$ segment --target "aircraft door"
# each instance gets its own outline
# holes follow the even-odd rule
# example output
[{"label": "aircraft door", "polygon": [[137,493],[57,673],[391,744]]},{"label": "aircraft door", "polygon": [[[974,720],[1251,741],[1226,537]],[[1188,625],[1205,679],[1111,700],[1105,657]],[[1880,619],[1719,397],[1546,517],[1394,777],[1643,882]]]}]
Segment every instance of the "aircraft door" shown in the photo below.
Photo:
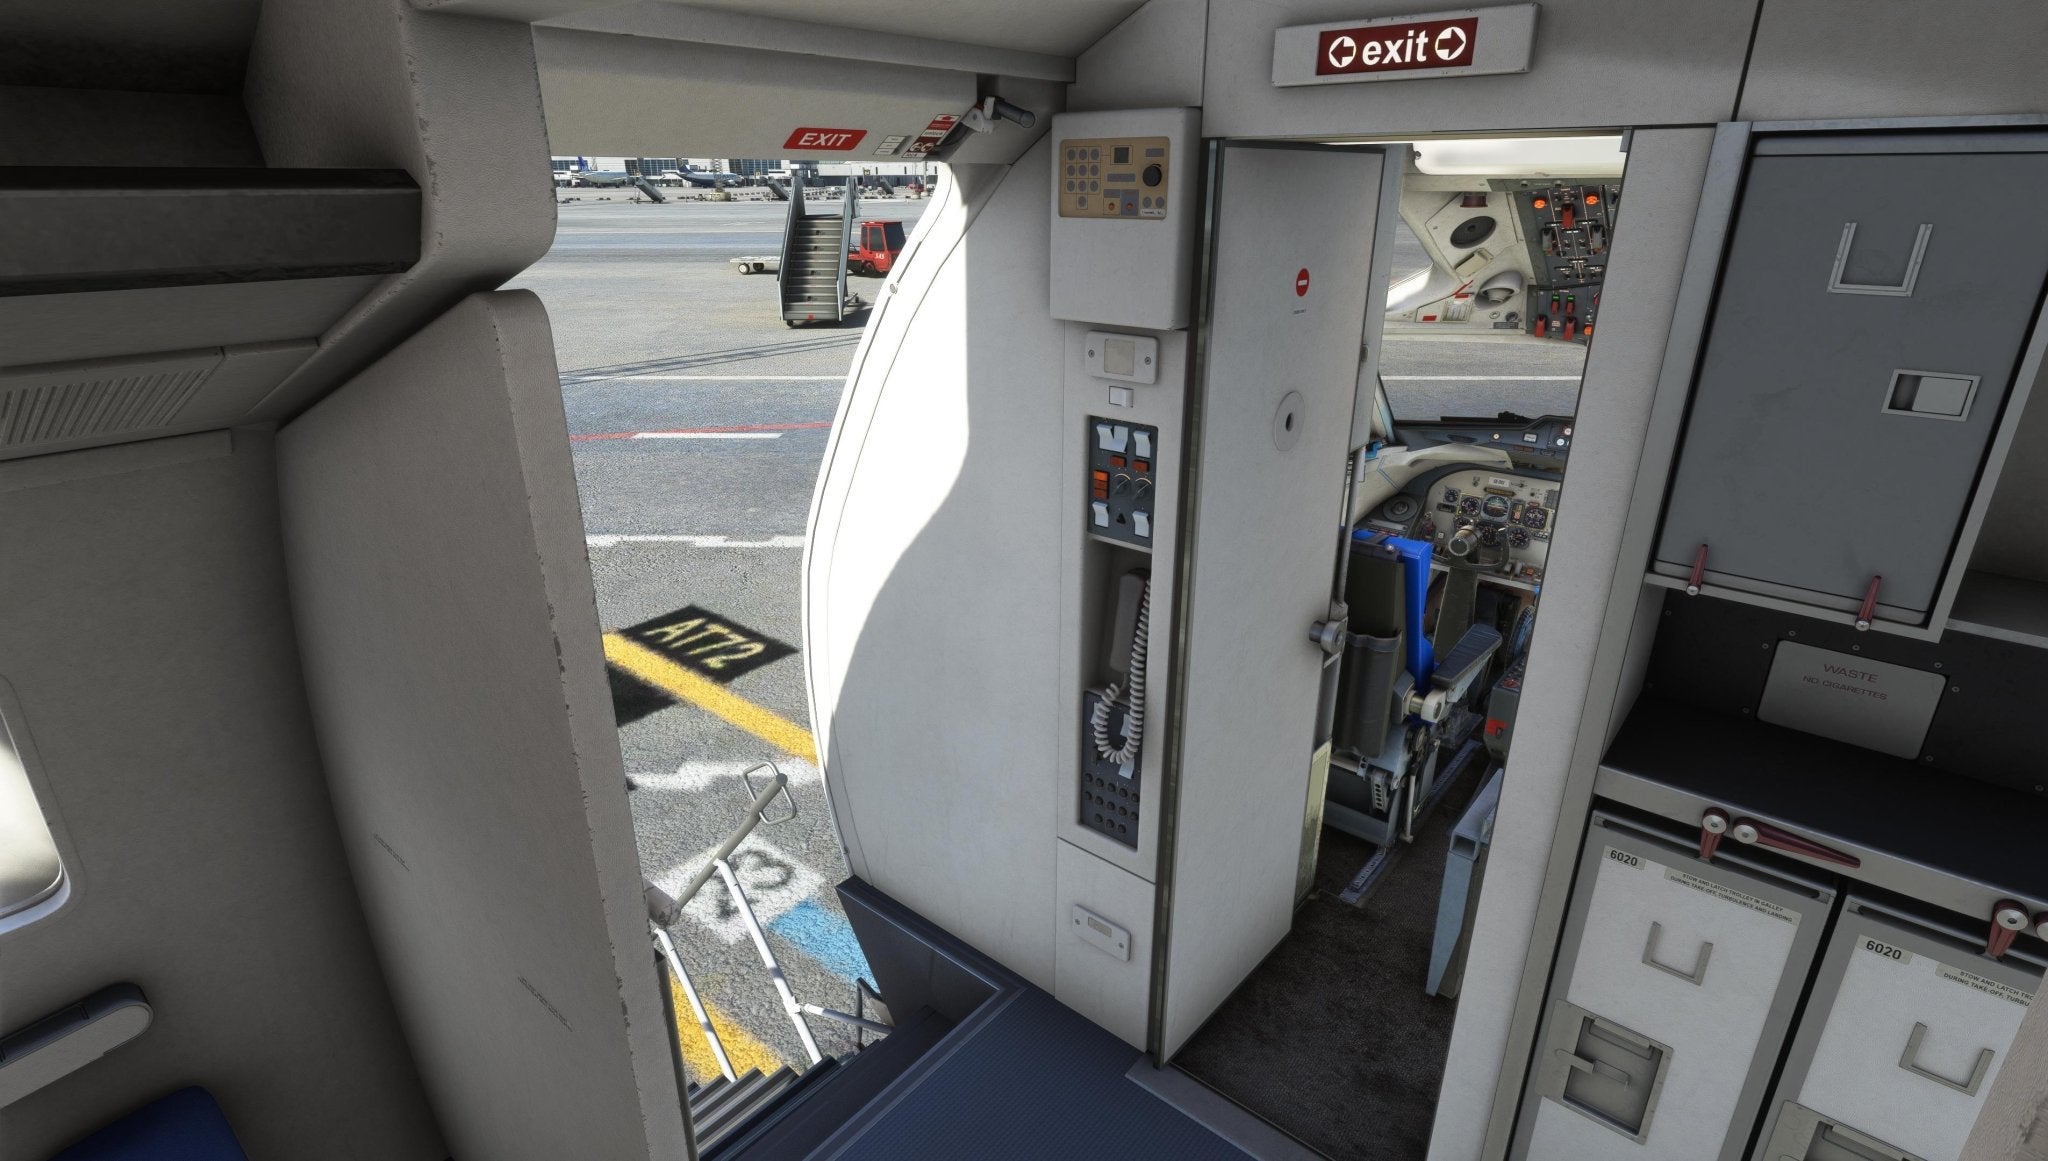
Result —
[{"label": "aircraft door", "polygon": [[1175,835],[1162,871],[1171,877],[1158,1048],[1169,1057],[1290,928],[1304,831],[1312,805],[1320,816],[1321,783],[1310,776],[1326,656],[1311,640],[1311,625],[1329,616],[1354,407],[1374,404],[1355,398],[1366,330],[1381,213],[1398,199],[1381,197],[1387,159],[1378,149],[1226,143],[1213,156],[1205,294],[1190,439],[1189,535],[1183,538],[1180,701],[1172,714],[1178,782]]}]

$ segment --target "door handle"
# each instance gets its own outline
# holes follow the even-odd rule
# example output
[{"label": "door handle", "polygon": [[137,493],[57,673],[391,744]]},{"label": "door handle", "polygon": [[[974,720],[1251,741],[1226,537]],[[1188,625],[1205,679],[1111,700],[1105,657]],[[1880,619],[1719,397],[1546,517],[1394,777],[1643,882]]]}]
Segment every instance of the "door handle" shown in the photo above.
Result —
[{"label": "door handle", "polygon": [[1968,1095],[1976,1095],[1996,1054],[1989,1048],[1980,1049],[1970,1075],[1965,1081],[1952,1080],[1920,1066],[1917,1059],[1922,1042],[1929,1029],[1925,1023],[1916,1022],[1899,1061],[1899,1066],[1926,1079]]},{"label": "door handle", "polygon": [[1915,242],[1904,276],[1898,285],[1851,283],[1843,282],[1843,273],[1852,249],[1858,223],[1846,222],[1842,233],[1828,286],[1828,292],[1837,293],[1905,297],[1912,295],[1932,231],[1932,223],[1924,223],[1919,226]]},{"label": "door handle", "polygon": [[1661,962],[1655,957],[1661,933],[1661,924],[1653,921],[1650,926],[1641,961],[1646,965],[1695,985],[1701,985],[1713,946],[1711,942],[1703,941],[1692,969],[1688,972]]},{"label": "door handle", "polygon": [[1569,1067],[1576,1070],[1587,1072],[1625,1086],[1632,1084],[1633,1078],[1629,1073],[1612,1065],[1578,1056],[1565,1049],[1556,1049],[1556,1056]]}]

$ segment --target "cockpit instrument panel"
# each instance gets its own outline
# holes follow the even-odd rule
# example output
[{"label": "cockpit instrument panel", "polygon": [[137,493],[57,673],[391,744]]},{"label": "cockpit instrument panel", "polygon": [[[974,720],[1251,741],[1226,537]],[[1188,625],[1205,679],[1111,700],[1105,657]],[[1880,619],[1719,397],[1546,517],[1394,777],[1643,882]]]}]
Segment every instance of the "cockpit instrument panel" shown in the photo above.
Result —
[{"label": "cockpit instrument panel", "polygon": [[1433,500],[1417,534],[1432,539],[1441,555],[1462,556],[1475,553],[1468,545],[1474,543],[1479,547],[1474,559],[1487,570],[1534,583],[1544,571],[1561,484],[1558,480],[1485,468],[1460,467],[1435,479],[1429,486]]},{"label": "cockpit instrument panel", "polygon": [[1364,526],[1433,542],[1440,562],[1463,559],[1479,567],[1483,573],[1532,585],[1540,582],[1547,564],[1548,545],[1554,530],[1562,480],[1554,473],[1530,473],[1460,464],[1417,481],[1367,514]]}]

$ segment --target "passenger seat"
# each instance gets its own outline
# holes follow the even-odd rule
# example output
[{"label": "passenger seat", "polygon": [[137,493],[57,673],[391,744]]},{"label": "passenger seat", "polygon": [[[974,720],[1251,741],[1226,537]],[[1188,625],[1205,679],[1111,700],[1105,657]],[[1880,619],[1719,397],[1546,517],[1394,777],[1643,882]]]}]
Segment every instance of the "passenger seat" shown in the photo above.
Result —
[{"label": "passenger seat", "polygon": [[205,1089],[195,1086],[178,1090],[135,1111],[53,1156],[49,1161],[248,1161],[219,1105]]}]

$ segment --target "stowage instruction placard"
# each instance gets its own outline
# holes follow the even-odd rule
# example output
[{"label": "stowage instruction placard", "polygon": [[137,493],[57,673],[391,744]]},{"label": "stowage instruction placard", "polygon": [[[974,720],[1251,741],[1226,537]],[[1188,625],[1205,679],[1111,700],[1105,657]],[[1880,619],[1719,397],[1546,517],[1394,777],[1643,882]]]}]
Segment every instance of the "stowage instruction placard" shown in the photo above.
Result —
[{"label": "stowage instruction placard", "polygon": [[1936,973],[1940,978],[2008,1001],[2023,1007],[2030,1007],[2032,996],[2029,992],[1998,981],[1992,980],[1952,965],[1942,963],[1937,966]]},{"label": "stowage instruction placard", "polygon": [[1666,880],[1700,891],[1720,899],[1789,923],[1797,924],[1799,917],[1797,912],[1756,896],[1745,893],[1711,880],[1676,868],[1666,867],[1664,873]]}]

